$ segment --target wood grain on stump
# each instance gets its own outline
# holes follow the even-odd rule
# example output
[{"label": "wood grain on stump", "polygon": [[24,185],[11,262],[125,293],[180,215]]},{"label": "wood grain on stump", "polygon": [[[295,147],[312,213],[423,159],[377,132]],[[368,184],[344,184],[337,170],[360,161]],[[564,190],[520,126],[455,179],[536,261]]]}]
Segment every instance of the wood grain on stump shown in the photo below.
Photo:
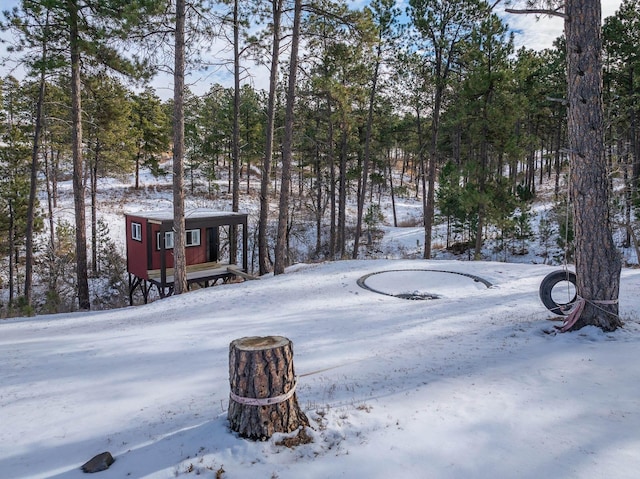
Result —
[{"label": "wood grain on stump", "polygon": [[230,386],[231,390],[228,417],[231,429],[243,437],[262,440],[268,439],[276,432],[288,433],[309,424],[308,419],[299,407],[294,389],[296,382],[293,361],[293,348],[290,340],[281,336],[269,336],[267,337],[247,337],[234,340],[230,343],[229,358]]}]

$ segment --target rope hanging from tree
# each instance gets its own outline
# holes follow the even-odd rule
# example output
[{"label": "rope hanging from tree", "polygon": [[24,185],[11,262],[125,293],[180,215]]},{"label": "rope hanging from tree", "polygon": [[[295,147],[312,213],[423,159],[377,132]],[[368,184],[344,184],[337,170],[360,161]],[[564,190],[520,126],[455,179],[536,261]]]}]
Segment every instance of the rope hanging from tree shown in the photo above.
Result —
[{"label": "rope hanging from tree", "polygon": [[[574,305],[570,313],[569,313],[561,326],[555,326],[562,333],[569,331],[576,323],[582,314],[587,303],[604,312],[615,316],[619,318],[619,315],[609,312],[598,305],[614,305],[619,303],[618,299],[608,300],[599,300],[585,299],[577,294],[577,279],[574,274],[572,275],[568,268],[569,236],[570,213],[569,208],[571,192],[568,184],[567,193],[565,223],[565,242],[564,246],[565,252],[563,263],[563,270],[567,279],[567,291],[569,291],[570,285],[573,282],[576,292],[575,298],[569,304]],[[544,283],[548,278],[554,285],[557,280],[552,277],[553,273],[546,277]],[[571,161],[569,161],[569,177],[571,177]],[[547,294],[551,295],[550,290]],[[573,276],[573,280],[569,278]],[[552,289],[553,285],[549,287]]]}]

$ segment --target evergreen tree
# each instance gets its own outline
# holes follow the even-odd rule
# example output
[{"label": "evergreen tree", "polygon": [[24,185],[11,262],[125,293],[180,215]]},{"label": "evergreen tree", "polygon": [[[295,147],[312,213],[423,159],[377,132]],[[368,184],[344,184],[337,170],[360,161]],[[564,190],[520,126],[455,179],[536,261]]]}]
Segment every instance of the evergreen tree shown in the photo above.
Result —
[{"label": "evergreen tree", "polygon": [[131,172],[131,165],[129,160],[133,155],[135,144],[135,139],[131,134],[131,105],[127,97],[127,92],[117,79],[111,78],[103,74],[98,74],[85,79],[86,100],[84,110],[86,126],[84,127],[86,148],[85,148],[87,168],[89,170],[91,207],[91,248],[92,256],[91,267],[94,277],[98,272],[98,253],[97,211],[98,207],[97,203],[98,183],[99,178],[111,174],[122,174]]},{"label": "evergreen tree", "polygon": [[465,48],[461,58],[466,70],[459,99],[465,119],[462,129],[467,137],[463,141],[467,146],[467,154],[466,161],[474,163],[474,175],[470,180],[475,187],[477,201],[477,225],[475,251],[474,259],[480,259],[483,242],[483,230],[492,216],[502,219],[512,213],[509,202],[498,201],[493,197],[502,193],[502,159],[507,148],[516,118],[514,114],[515,104],[510,87],[510,56],[513,52],[513,42],[507,32],[507,28],[496,15],[490,15],[474,28],[470,37],[465,43]]},{"label": "evergreen tree", "polygon": [[618,143],[622,146],[618,152],[619,157],[631,157],[632,171],[632,180],[636,190],[639,186],[640,174],[640,93],[640,53],[637,48],[640,43],[640,0],[624,0],[615,15],[606,19],[603,28],[603,41],[605,52],[607,97],[609,101],[609,109],[616,132],[622,137]]},{"label": "evergreen tree", "polygon": [[358,207],[357,220],[352,258],[357,259],[364,207],[367,191],[367,183],[369,179],[369,171],[372,153],[372,139],[374,115],[380,82],[380,73],[388,45],[396,40],[398,34],[395,28],[396,20],[399,12],[393,0],[373,0],[369,7],[377,32],[377,38],[374,44],[372,59],[373,63],[369,88],[369,97],[365,130],[365,136],[361,182],[358,200]]},{"label": "evergreen tree", "polygon": [[269,85],[266,114],[265,137],[264,156],[261,167],[260,209],[258,229],[258,263],[259,274],[263,275],[271,271],[271,262],[268,247],[267,235],[269,216],[269,188],[273,159],[274,143],[276,120],[276,107],[280,53],[280,45],[283,34],[282,17],[285,5],[284,0],[270,0],[268,3],[270,8],[265,17],[269,19],[271,48],[269,58]]},{"label": "evergreen tree", "polygon": [[618,301],[620,282],[621,260],[612,238],[609,207],[609,186],[604,144],[604,137],[601,7],[600,0],[569,0],[557,9],[539,10],[506,10],[515,13],[541,13],[562,17],[565,22],[565,29],[567,60],[567,100],[568,114],[567,129],[569,160],[571,164],[570,193],[572,202],[575,239],[577,294],[581,298],[574,313],[564,327],[563,331],[581,328],[588,325],[597,326],[606,331],[616,330],[622,323],[618,315]]},{"label": "evergreen tree", "polygon": [[4,271],[9,288],[9,306],[11,307],[19,295],[18,268],[22,261],[21,254],[24,247],[24,241],[27,225],[27,213],[30,184],[30,174],[31,160],[29,144],[31,128],[31,106],[29,100],[32,96],[19,83],[15,78],[7,77],[1,82],[0,99],[0,215],[0,248],[8,266]]},{"label": "evergreen tree", "polygon": [[[56,67],[65,66],[70,73],[72,150],[74,175],[73,180],[75,220],[76,224],[77,295],[79,309],[90,309],[88,281],[85,208],[85,201],[82,116],[82,67],[102,65],[123,73],[133,74],[141,71],[144,64],[133,56],[124,57],[118,48],[118,41],[132,41],[129,35],[135,28],[137,32],[149,13],[160,7],[158,2],[143,0],[102,0],[98,2],[81,0],[28,1],[23,0],[19,9],[13,12],[14,18],[23,19],[46,12],[50,25],[55,26],[47,30],[46,43],[50,50],[58,52]],[[42,38],[44,25],[40,24],[40,31],[27,33]]]},{"label": "evergreen tree", "polygon": [[135,147],[134,157],[135,165],[135,190],[140,188],[140,166],[148,167],[155,174],[160,172],[159,160],[162,153],[169,152],[170,122],[160,99],[151,88],[146,88],[144,91],[131,97],[131,117],[129,122],[131,126],[131,133],[134,137]]},{"label": "evergreen tree", "polygon": [[291,166],[293,150],[294,109],[296,98],[296,83],[298,64],[298,53],[300,42],[300,26],[302,14],[302,0],[295,0],[294,15],[294,23],[293,27],[289,69],[289,77],[286,101],[285,134],[283,144],[283,153],[281,179],[281,188],[279,202],[279,213],[275,255],[274,274],[283,274],[287,263],[286,254],[286,248],[288,241],[288,214],[290,195]]},{"label": "evergreen tree", "polygon": [[445,93],[449,84],[451,73],[458,61],[463,43],[471,34],[475,25],[487,12],[487,4],[480,0],[409,0],[409,11],[414,26],[418,34],[417,47],[427,55],[433,77],[434,91],[431,125],[431,137],[429,167],[427,172],[428,188],[424,215],[425,219],[425,244],[424,257],[428,260],[431,256],[431,238],[434,214],[435,182],[438,160],[438,145],[440,129],[440,121]]}]

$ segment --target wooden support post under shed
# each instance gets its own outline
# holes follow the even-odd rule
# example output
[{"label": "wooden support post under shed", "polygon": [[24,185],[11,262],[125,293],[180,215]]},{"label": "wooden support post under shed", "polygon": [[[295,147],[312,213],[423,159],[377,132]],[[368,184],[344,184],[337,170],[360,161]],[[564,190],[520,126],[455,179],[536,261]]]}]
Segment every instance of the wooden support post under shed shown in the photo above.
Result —
[{"label": "wooden support post under shed", "polygon": [[309,424],[307,417],[299,407],[295,391],[296,383],[293,361],[293,350],[291,340],[281,336],[270,336],[266,337],[247,337],[231,341],[229,355],[230,388],[231,388],[228,416],[231,429],[243,437],[255,440],[266,440],[276,432],[289,433]]}]

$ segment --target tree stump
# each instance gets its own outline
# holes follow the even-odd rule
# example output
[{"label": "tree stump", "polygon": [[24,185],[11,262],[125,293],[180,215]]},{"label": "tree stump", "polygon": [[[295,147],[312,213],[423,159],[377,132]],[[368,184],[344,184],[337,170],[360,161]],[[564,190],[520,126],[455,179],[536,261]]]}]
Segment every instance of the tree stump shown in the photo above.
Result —
[{"label": "tree stump", "polygon": [[288,433],[309,424],[306,415],[300,410],[295,392],[296,380],[294,372],[292,342],[283,336],[269,336],[267,337],[248,337],[237,339],[231,342],[229,351],[230,395],[228,418],[231,429],[243,437],[255,440],[266,440],[277,432]]}]

